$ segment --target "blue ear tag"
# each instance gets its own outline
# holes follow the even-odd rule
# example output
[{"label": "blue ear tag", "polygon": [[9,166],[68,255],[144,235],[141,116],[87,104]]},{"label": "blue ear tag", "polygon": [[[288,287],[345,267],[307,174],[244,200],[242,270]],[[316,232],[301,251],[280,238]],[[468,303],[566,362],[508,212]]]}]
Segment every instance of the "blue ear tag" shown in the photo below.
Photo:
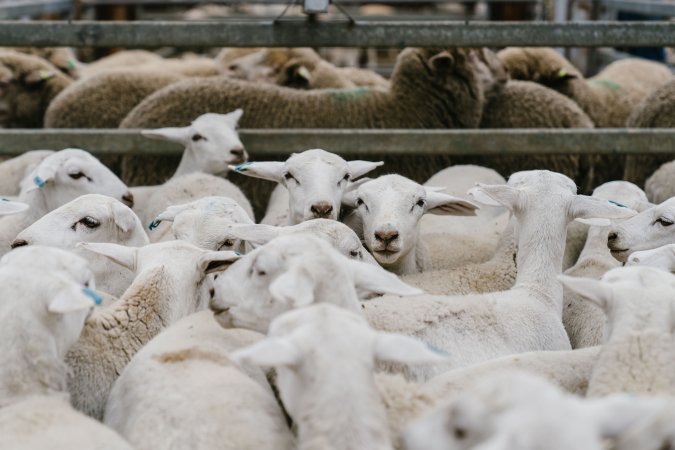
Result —
[{"label": "blue ear tag", "polygon": [[620,203],[612,200],[608,200],[608,202],[622,208],[627,208],[627,206]]},{"label": "blue ear tag", "polygon": [[44,187],[46,183],[41,177],[37,176],[36,175],[33,181],[39,188],[43,188]]},{"label": "blue ear tag", "polygon": [[443,356],[449,356],[448,353],[432,345],[427,343],[426,345],[428,349],[435,353],[436,353]]},{"label": "blue ear tag", "polygon": [[235,166],[234,171],[240,173],[241,173],[245,172],[249,170],[248,167],[250,165],[254,163],[252,162],[246,162]]},{"label": "blue ear tag", "polygon": [[153,230],[158,227],[161,222],[161,220],[155,219],[148,225],[149,230]]},{"label": "blue ear tag", "polygon": [[4,202],[10,202],[10,200],[5,198],[1,198],[0,200]]},{"label": "blue ear tag", "polygon": [[241,253],[237,252],[235,252],[236,256],[241,256]]},{"label": "blue ear tag", "polygon": [[82,291],[83,294],[91,298],[95,305],[101,305],[103,299],[102,298],[98,293],[93,290],[89,288],[83,288]]}]

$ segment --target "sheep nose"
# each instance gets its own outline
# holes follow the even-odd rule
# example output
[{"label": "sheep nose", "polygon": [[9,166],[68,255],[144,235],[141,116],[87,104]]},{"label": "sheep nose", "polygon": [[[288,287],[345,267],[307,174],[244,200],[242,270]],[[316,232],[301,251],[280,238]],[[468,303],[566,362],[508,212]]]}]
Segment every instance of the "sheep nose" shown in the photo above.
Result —
[{"label": "sheep nose", "polygon": [[126,194],[122,196],[122,202],[128,206],[128,207],[132,208],[134,204],[134,198],[132,193],[131,192],[127,192]]},{"label": "sheep nose", "polygon": [[397,239],[398,239],[399,235],[398,231],[392,230],[388,230],[390,231],[377,231],[375,232],[375,236],[376,240],[383,242],[386,244],[388,244]]},{"label": "sheep nose", "polygon": [[11,243],[11,247],[12,249],[23,246],[27,246],[28,244],[29,243],[25,240],[21,239],[16,239]]},{"label": "sheep nose", "polygon": [[232,163],[235,164],[239,164],[247,161],[248,157],[247,153],[243,147],[238,147],[230,150],[230,154],[236,158]]},{"label": "sheep nose", "polygon": [[608,242],[615,241],[618,237],[618,233],[616,232],[610,232],[608,235]]},{"label": "sheep nose", "polygon": [[333,210],[333,206],[326,202],[321,202],[315,204],[310,207],[311,212],[313,213],[316,218],[323,218],[327,217],[331,214]]}]

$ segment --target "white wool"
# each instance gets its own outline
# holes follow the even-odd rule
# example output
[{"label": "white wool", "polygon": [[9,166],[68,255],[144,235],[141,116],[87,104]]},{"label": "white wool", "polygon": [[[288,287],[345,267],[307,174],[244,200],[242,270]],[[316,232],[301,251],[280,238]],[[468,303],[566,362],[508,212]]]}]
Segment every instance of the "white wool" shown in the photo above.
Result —
[{"label": "white wool", "polygon": [[31,171],[46,157],[54,153],[52,150],[31,150],[23,153],[15,157],[0,163],[0,195],[16,196],[20,193],[21,182],[26,175]]}]

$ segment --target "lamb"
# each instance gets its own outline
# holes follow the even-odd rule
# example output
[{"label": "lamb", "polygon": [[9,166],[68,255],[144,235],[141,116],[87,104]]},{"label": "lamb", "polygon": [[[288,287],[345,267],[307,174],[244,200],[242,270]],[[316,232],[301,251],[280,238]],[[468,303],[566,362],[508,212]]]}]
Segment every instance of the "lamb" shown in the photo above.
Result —
[{"label": "lamb", "polygon": [[626,261],[626,266],[639,265],[659,268],[666,271],[675,272],[675,244],[669,244],[650,250],[632,252]]},{"label": "lamb", "polygon": [[289,60],[300,57],[306,59],[317,60],[321,58],[312,48],[238,48],[223,48],[215,58],[216,64],[221,74],[225,75],[231,78],[256,82],[275,83],[281,69]]},{"label": "lamb", "polygon": [[150,227],[153,231],[163,222],[171,222],[170,233],[166,233],[160,238],[154,238],[155,243],[163,240],[178,239],[188,242],[198,247],[210,250],[226,250],[244,252],[243,242],[227,232],[227,228],[234,224],[253,224],[252,220],[239,204],[227,197],[205,197],[190,203],[171,206],[157,216],[152,222]]},{"label": "lamb", "polygon": [[415,369],[405,374],[416,381],[424,381],[450,368],[457,368],[505,355],[540,350],[569,350],[570,344],[562,323],[562,287],[554,277],[560,274],[567,223],[576,218],[592,218],[597,217],[616,218],[629,217],[636,212],[596,198],[576,195],[576,187],[572,181],[563,175],[547,171],[524,171],[511,175],[507,185],[480,185],[471,191],[473,198],[485,204],[506,206],[515,217],[519,229],[517,262],[518,272],[515,285],[511,290],[493,293],[461,296],[422,296],[406,300],[387,295],[364,303],[364,314],[374,328],[416,337],[448,353],[451,363],[422,369]]},{"label": "lamb", "polygon": [[394,293],[398,295],[416,295],[422,292],[402,282],[394,275],[376,266],[344,257],[328,243],[317,237],[307,234],[291,234],[276,238],[242,257],[242,261],[235,264],[224,274],[214,281],[214,295],[210,303],[210,307],[220,325],[226,328],[243,328],[266,333],[270,322],[283,312],[317,302],[334,304],[356,313],[361,311],[356,290],[379,293]]},{"label": "lamb", "polygon": [[48,156],[23,179],[19,199],[23,203],[30,205],[30,209],[24,214],[2,219],[2,226],[0,230],[0,255],[6,253],[9,249],[9,245],[19,232],[47,213],[81,195],[89,193],[98,193],[108,195],[124,202],[129,206],[133,205],[133,197],[126,187],[112,172],[86,151],[79,149],[65,149]]},{"label": "lamb", "polygon": [[[299,450],[334,449],[356,450],[360,449],[386,450],[392,448],[392,438],[386,430],[387,416],[378,392],[373,375],[375,359],[411,364],[421,364],[443,360],[441,356],[414,339],[389,333],[378,333],[371,329],[363,318],[354,313],[330,304],[321,304],[286,312],[272,322],[266,339],[233,353],[230,358],[238,362],[276,368],[280,396],[286,409],[297,427]],[[334,359],[335,355],[342,355],[339,364]]]},{"label": "lamb", "polygon": [[603,396],[618,392],[627,392],[633,394],[656,395],[662,394],[675,395],[675,346],[673,322],[675,276],[663,270],[650,267],[633,266],[615,268],[604,274],[601,280],[563,276],[559,277],[564,285],[599,307],[607,314],[608,324],[605,330],[603,346],[589,382],[588,396]]},{"label": "lamb", "polygon": [[607,243],[613,257],[624,263],[629,255],[637,251],[653,249],[673,242],[675,228],[670,228],[675,222],[675,197],[651,208],[644,210],[634,217],[611,227],[609,231]]},{"label": "lamb", "polygon": [[[563,300],[563,321],[573,349],[597,345],[601,344],[603,331],[605,324],[605,317],[601,310],[567,289],[564,289]],[[607,239],[610,229],[606,226],[591,226],[588,230],[586,244],[576,264],[564,273],[571,276],[594,278],[599,279],[605,272],[620,265],[618,261],[613,258],[607,246]],[[594,197],[610,201],[617,201],[621,204],[637,211],[642,211],[647,204],[645,193],[639,188],[631,183],[623,181],[616,181],[602,184],[592,192]],[[571,227],[579,222],[568,225],[568,237]]]},{"label": "lamb", "polygon": [[434,191],[400,175],[386,175],[360,185],[342,199],[343,204],[356,209],[352,221],[349,216],[345,222],[357,231],[362,227],[365,244],[383,267],[399,275],[422,272],[430,268],[428,250],[420,236],[419,222],[423,214],[429,213],[434,214],[468,216],[474,215],[479,206],[466,200]]},{"label": "lamb", "polygon": [[216,252],[200,249],[182,241],[172,241],[139,247],[127,247],[109,243],[80,243],[84,248],[107,257],[138,274],[132,284],[118,301],[94,314],[87,322],[80,338],[67,354],[65,360],[71,370],[68,381],[72,404],[77,409],[97,419],[102,419],[108,395],[116,378],[139,349],[165,328],[181,318],[206,306],[207,299],[202,295],[202,283],[206,274],[223,270],[239,257],[234,252]]},{"label": "lamb", "polygon": [[[111,71],[107,71],[90,77],[86,77],[71,84],[52,100],[44,114],[44,123],[46,128],[117,128],[126,115],[145,98],[156,91],[166,86],[184,79],[181,75],[170,72],[152,71],[146,71],[134,69],[119,69]],[[92,115],[92,105],[96,105],[96,113]]]},{"label": "lamb", "polygon": [[79,197],[47,214],[19,233],[11,244],[12,248],[30,245],[42,245],[70,250],[88,261],[95,275],[100,290],[119,298],[131,284],[135,275],[132,271],[115,263],[104,256],[93,253],[76,246],[80,242],[107,242],[130,246],[143,246],[149,244],[149,240],[140,221],[130,208],[111,197],[97,194],[87,194]]},{"label": "lamb", "polygon": [[55,152],[51,150],[32,150],[0,163],[0,194],[12,196],[17,196],[20,191],[20,185],[23,178],[48,156]]},{"label": "lamb", "polygon": [[264,336],[248,330],[234,329],[225,330],[216,323],[210,311],[201,311],[182,319],[155,337],[134,356],[113,386],[104,415],[104,423],[124,436],[137,450],[163,448],[252,450],[267,449],[292,450],[294,440],[264,372],[257,367],[245,366],[240,368],[230,361],[229,354],[238,349],[259,342]]},{"label": "lamb", "polygon": [[61,276],[60,272],[53,272],[34,270],[26,271],[3,266],[0,272],[3,300],[0,307],[0,319],[3,341],[10,343],[0,355],[0,445],[4,448],[43,449],[104,448],[114,450],[131,450],[130,446],[114,432],[91,419],[73,410],[69,404],[66,388],[67,368],[62,360],[71,345],[77,340],[87,316],[93,307],[92,292],[79,283]]},{"label": "lamb", "polygon": [[[279,183],[278,191],[271,200],[265,217],[262,222],[271,225],[298,224],[309,219],[320,218],[338,219],[344,194],[350,182],[371,171],[384,163],[357,160],[347,161],[337,155],[321,149],[311,149],[298,153],[294,153],[284,162],[271,161],[265,162],[250,162],[234,167],[232,171],[246,176],[265,179]],[[283,200],[287,196],[288,209],[283,204]]]},{"label": "lamb", "polygon": [[[238,164],[247,161],[248,155],[236,131],[238,121],[244,112],[239,109],[226,114],[205,114],[197,118],[188,126],[163,128],[152,130],[145,130],[141,132],[145,137],[177,143],[185,147],[181,160],[172,178],[197,172],[212,174],[227,173],[230,164]],[[131,189],[137,202],[136,211],[144,222],[151,220],[153,215],[146,210],[157,210],[147,203],[150,197],[158,190],[160,186],[139,186]],[[134,174],[139,175],[147,168],[135,166],[136,158],[132,156],[127,156],[122,159],[122,168],[129,179],[134,180]]]},{"label": "lamb", "polygon": [[0,50],[0,127],[7,128],[41,128],[43,124],[43,116],[50,102],[62,91],[71,84],[72,80],[46,61],[41,58],[7,50]]}]

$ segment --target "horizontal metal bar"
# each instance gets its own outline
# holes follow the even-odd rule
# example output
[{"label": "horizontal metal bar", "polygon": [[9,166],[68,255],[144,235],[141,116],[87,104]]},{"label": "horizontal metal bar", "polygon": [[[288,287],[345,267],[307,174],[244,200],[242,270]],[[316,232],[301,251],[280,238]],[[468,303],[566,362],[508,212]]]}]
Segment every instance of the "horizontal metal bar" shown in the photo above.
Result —
[{"label": "horizontal metal bar", "polygon": [[652,15],[675,16],[675,3],[671,1],[639,0],[641,1],[631,0],[601,0],[602,4],[615,10]]},{"label": "horizontal metal bar", "polygon": [[447,46],[554,46],[558,47],[597,46],[619,46],[630,47],[675,45],[675,22],[581,22],[577,23],[513,22],[406,21],[360,20],[353,24],[345,21],[312,22],[301,19],[285,19],[278,22],[255,20],[251,21],[185,22],[165,21],[107,22],[79,21],[74,22],[56,21],[24,22],[0,21],[0,46],[56,46],[93,47],[118,46],[135,48],[168,46],[189,47],[218,46],[251,47],[265,46],[274,47],[290,47],[310,45],[320,47],[395,47],[418,46],[428,47]]},{"label": "horizontal metal bar", "polygon": [[[566,154],[592,153],[597,154],[626,154],[675,153],[675,129],[511,129],[489,130],[434,130],[306,129],[281,130],[273,129],[240,129],[240,137],[250,153],[256,158],[272,154],[286,154],[313,148],[321,148],[342,154],[359,153],[370,153],[438,155]],[[59,149],[73,147],[86,149],[95,154],[127,154],[178,155],[183,151],[181,146],[167,142],[151,140],[141,136],[137,130],[101,130],[89,129],[67,130],[63,129],[25,130],[5,129],[0,131],[0,154],[16,154],[33,149]]]},{"label": "horizontal metal bar", "polygon": [[0,2],[0,20],[17,19],[25,17],[32,17],[44,14],[69,12],[72,7],[72,1],[66,0],[38,0],[34,1],[20,1]]}]

